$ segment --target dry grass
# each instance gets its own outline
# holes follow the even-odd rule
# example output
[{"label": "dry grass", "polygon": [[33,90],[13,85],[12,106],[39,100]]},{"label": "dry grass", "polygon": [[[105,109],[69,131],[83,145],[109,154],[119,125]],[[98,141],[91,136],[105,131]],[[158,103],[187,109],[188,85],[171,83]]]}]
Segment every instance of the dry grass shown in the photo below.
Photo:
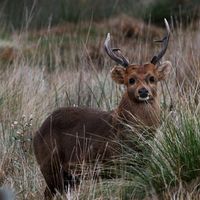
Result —
[{"label": "dry grass", "polygon": [[[103,51],[102,43],[106,32],[112,30],[112,22],[109,21],[109,25],[81,26],[81,28],[76,25],[73,31],[66,29],[60,34],[55,33],[51,35],[41,34],[22,33],[9,36],[10,40],[15,43],[20,44],[17,48],[17,54],[11,59],[1,61],[0,86],[0,186],[5,185],[9,185],[15,189],[17,195],[17,199],[42,199],[45,184],[34,157],[32,149],[32,137],[34,133],[51,111],[58,107],[71,105],[80,106],[98,107],[104,110],[112,109],[118,105],[123,88],[115,85],[111,80],[109,72],[113,63],[107,57]],[[164,58],[170,60],[174,66],[170,77],[167,83],[170,93],[169,94],[165,84],[161,85],[163,90],[161,101],[164,117],[168,116],[172,114],[176,119],[176,111],[183,108],[190,113],[199,113],[200,106],[199,102],[200,66],[200,30],[193,31],[192,29],[184,30],[178,27],[173,33],[170,42],[169,48]],[[123,34],[116,34],[116,22],[113,22],[114,26],[113,31],[115,38],[115,44],[121,48],[123,52],[132,62],[137,63],[141,61],[148,62],[156,51],[157,49],[151,40],[152,36],[147,35],[144,37],[123,37]],[[121,199],[121,187],[127,182],[120,180],[101,181],[97,183],[92,180],[83,181],[80,188],[75,193],[67,194],[67,199]],[[192,192],[197,185],[195,181],[191,184],[191,192],[185,192],[184,185],[173,188],[163,195],[171,200],[174,194],[176,199],[194,199],[199,193]],[[170,100],[174,101],[172,111],[169,111]],[[158,198],[155,194],[152,198]],[[133,30],[132,24],[130,29]]]}]

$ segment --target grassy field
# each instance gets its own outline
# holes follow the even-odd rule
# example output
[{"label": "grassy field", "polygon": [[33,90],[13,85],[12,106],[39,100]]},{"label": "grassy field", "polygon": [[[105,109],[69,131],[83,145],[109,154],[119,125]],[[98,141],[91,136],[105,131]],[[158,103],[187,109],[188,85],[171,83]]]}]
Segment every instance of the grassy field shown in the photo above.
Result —
[{"label": "grassy field", "polygon": [[[162,34],[164,30],[125,16],[121,16],[117,18],[99,22],[86,22],[78,24],[68,23],[55,27],[38,31],[24,31],[8,33],[2,28],[0,34],[2,39],[0,43],[0,154],[0,186],[9,186],[15,190],[17,199],[42,199],[45,184],[33,154],[32,145],[32,137],[45,118],[55,109],[61,106],[85,106],[107,110],[115,108],[119,102],[124,89],[113,83],[110,77],[110,70],[114,64],[104,52],[102,45],[107,32],[111,32],[115,45],[121,48],[132,63],[149,62],[155,52],[159,51],[159,46],[153,43],[153,39],[158,39]],[[145,151],[141,154],[137,153],[125,146],[123,156],[119,158],[121,178],[110,180],[102,180],[98,182],[94,180],[83,180],[76,192],[68,193],[63,197],[57,198],[70,199],[199,199],[200,156],[200,105],[199,101],[200,83],[200,30],[197,22],[184,30],[180,24],[173,23],[170,44],[164,59],[172,61],[173,69],[167,82],[162,84],[160,88],[161,93],[162,123],[154,140],[150,141],[143,139],[142,144]],[[129,132],[134,134],[130,127]]]}]

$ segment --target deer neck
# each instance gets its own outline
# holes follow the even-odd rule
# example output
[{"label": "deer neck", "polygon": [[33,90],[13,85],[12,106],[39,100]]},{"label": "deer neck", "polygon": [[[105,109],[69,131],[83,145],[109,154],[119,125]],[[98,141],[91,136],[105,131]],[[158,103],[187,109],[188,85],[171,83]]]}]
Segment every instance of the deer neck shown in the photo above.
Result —
[{"label": "deer neck", "polygon": [[117,115],[120,119],[120,120],[133,124],[141,125],[144,126],[157,128],[159,126],[160,112],[159,100],[160,99],[156,98],[153,100],[146,102],[139,102],[131,101],[126,92],[123,96],[121,101],[117,109],[116,108]]}]

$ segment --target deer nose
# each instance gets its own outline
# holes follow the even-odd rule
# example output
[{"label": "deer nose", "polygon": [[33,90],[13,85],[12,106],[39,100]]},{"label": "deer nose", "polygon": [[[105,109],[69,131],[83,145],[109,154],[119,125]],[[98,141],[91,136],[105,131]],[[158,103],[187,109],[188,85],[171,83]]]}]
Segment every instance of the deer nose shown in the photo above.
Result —
[{"label": "deer nose", "polygon": [[138,90],[139,95],[141,98],[145,98],[148,97],[149,91],[145,88],[144,87]]}]

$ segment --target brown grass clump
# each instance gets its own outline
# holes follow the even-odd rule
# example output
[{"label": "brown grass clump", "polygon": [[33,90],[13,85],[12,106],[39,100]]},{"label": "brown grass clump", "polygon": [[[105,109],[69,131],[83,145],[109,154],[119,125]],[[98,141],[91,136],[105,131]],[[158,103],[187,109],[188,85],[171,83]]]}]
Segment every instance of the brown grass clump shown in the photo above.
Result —
[{"label": "brown grass clump", "polygon": [[155,26],[146,24],[144,21],[125,15],[121,15],[114,18],[109,19],[108,22],[108,27],[117,35],[121,35],[128,39],[129,38],[141,38],[145,39],[147,36],[151,38],[154,38],[162,36],[162,29]]},{"label": "brown grass clump", "polygon": [[17,56],[17,50],[11,47],[7,47],[3,48],[0,48],[0,60],[7,61],[13,61]]},{"label": "brown grass clump", "polygon": [[39,30],[33,30],[29,32],[29,35],[32,37],[43,37],[49,35],[54,35],[61,36],[65,34],[73,34],[73,33],[76,29],[76,25],[74,23],[66,22],[61,24],[60,24],[52,26],[53,27],[49,26],[48,28],[43,28]]}]

